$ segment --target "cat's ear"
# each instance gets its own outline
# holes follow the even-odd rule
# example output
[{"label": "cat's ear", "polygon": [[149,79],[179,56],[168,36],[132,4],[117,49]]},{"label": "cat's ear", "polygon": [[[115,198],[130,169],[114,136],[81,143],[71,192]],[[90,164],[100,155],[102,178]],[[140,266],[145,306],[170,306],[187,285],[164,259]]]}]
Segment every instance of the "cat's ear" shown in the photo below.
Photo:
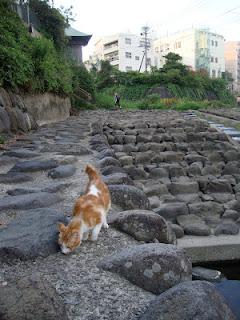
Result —
[{"label": "cat's ear", "polygon": [[58,228],[59,232],[64,232],[66,230],[66,226],[62,223],[59,222],[58,224]]}]

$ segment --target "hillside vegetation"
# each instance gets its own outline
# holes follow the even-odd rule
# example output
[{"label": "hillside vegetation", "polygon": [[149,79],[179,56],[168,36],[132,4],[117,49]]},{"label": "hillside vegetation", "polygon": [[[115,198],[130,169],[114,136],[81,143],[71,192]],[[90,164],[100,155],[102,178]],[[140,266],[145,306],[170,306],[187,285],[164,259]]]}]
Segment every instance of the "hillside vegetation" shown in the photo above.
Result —
[{"label": "hillside vegetation", "polygon": [[83,65],[77,65],[68,54],[67,47],[67,43],[68,39],[64,36],[64,31],[68,24],[67,19],[59,10],[52,8],[46,0],[30,0],[30,8],[34,12],[40,23],[39,30],[42,36],[37,38],[31,37],[26,26],[19,17],[12,9],[13,0],[1,0],[0,5],[0,86],[14,90],[22,90],[30,92],[51,92],[64,95],[71,95],[78,91],[79,86],[92,94],[94,93],[93,82],[90,75]]},{"label": "hillside vegetation", "polygon": [[172,108],[181,110],[188,109],[197,109],[210,106],[231,106],[235,105],[235,99],[231,94],[227,88],[228,81],[223,78],[211,79],[205,70],[196,72],[190,69],[181,63],[181,56],[170,52],[166,57],[166,63],[162,69],[152,68],[151,72],[144,73],[134,72],[121,72],[112,67],[107,61],[102,61],[100,71],[95,70],[92,71],[95,80],[97,91],[97,99],[100,106],[106,106],[113,105],[113,98],[114,92],[118,92],[122,99],[122,106],[130,108],[141,108],[145,109],[150,108]]}]

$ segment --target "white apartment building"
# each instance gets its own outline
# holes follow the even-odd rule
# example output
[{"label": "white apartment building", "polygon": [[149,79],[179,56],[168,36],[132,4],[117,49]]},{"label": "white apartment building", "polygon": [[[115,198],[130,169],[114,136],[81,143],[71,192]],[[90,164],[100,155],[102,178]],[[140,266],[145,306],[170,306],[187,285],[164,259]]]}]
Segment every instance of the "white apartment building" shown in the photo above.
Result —
[{"label": "white apartment building", "polygon": [[240,42],[238,41],[230,41],[225,43],[225,55],[226,71],[228,71],[232,76],[234,81],[233,82],[233,91],[237,91],[240,92]]},{"label": "white apartment building", "polygon": [[213,33],[208,30],[191,28],[187,30],[183,31],[158,39],[153,42],[154,58],[153,65],[160,68],[164,65],[165,61],[164,55],[171,52],[178,54],[182,57],[182,62],[190,67],[194,70],[206,69],[211,77],[220,77],[225,70],[224,49],[224,40],[223,36]]},{"label": "white apartment building", "polygon": [[[106,60],[110,61],[110,63],[121,71],[138,71],[142,62],[141,72],[145,72],[145,65],[146,61],[145,56],[143,58],[144,50],[143,45],[143,41],[141,37],[133,34],[126,34],[120,33],[113,35],[104,37],[98,40],[95,44],[94,53],[90,58],[88,63],[98,64],[99,60]],[[150,48],[149,48],[147,56],[147,67],[149,71],[153,61],[153,57],[152,46],[150,42],[149,44]]]}]

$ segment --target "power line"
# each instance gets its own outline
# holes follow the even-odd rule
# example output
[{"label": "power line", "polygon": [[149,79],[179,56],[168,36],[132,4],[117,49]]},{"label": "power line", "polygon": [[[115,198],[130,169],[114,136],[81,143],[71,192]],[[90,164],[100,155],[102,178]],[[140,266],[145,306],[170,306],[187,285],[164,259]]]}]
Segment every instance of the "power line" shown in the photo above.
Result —
[{"label": "power line", "polygon": [[220,15],[221,16],[223,16],[227,14],[232,12],[233,11],[234,11],[239,8],[240,8],[240,6],[236,6],[238,7],[235,7],[227,11]]}]

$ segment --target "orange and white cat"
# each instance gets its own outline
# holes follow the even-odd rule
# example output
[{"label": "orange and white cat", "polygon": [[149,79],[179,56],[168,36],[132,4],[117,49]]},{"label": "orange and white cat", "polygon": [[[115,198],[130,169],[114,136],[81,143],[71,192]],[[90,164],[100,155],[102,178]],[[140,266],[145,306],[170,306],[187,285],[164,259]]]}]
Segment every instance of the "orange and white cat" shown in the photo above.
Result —
[{"label": "orange and white cat", "polygon": [[107,186],[101,179],[100,175],[94,167],[88,164],[85,171],[88,174],[89,180],[85,194],[83,196],[79,197],[74,206],[73,211],[73,216],[67,227],[62,223],[58,223],[59,234],[59,238],[58,242],[61,248],[61,253],[67,254],[71,252],[79,246],[83,240],[87,240],[91,231],[90,240],[96,241],[102,226],[108,228],[106,216],[111,206],[111,200],[109,191]]}]

